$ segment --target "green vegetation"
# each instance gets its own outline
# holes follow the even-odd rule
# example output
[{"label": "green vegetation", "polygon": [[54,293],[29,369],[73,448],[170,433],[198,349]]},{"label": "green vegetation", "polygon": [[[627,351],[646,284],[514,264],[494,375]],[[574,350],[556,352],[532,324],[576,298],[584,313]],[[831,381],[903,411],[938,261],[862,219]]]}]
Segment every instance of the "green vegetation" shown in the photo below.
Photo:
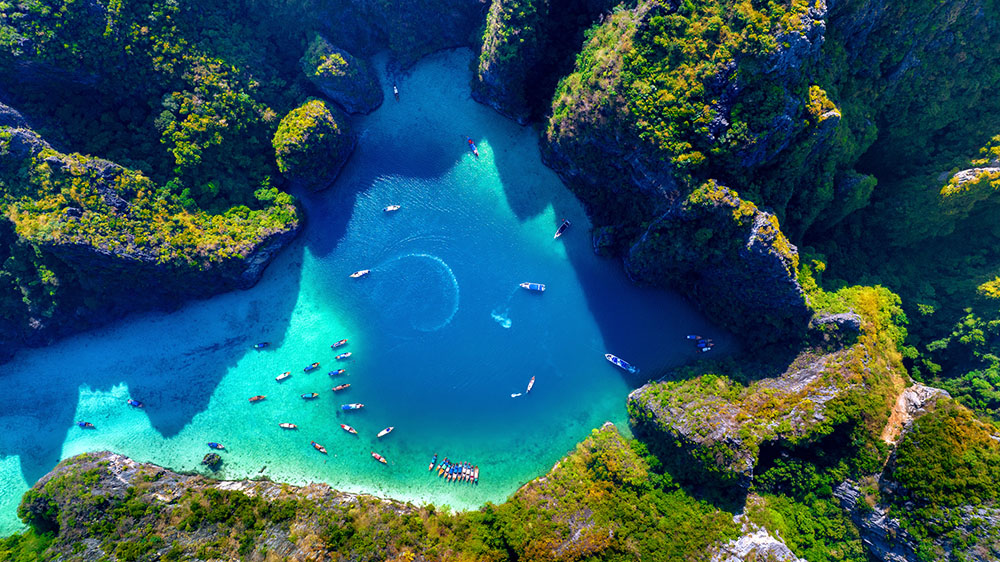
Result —
[{"label": "green vegetation", "polygon": [[347,127],[345,116],[336,109],[320,99],[312,99],[290,112],[282,119],[272,141],[279,170],[289,179],[308,178],[325,185],[331,182],[354,146],[355,136]]}]

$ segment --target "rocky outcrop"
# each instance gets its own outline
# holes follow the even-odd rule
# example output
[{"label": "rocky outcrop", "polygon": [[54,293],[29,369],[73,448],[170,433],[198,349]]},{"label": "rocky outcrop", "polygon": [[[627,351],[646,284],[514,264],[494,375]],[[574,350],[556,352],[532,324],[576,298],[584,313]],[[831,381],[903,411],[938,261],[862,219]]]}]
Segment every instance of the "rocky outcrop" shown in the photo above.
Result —
[{"label": "rocky outcrop", "polygon": [[741,535],[737,538],[732,540],[713,549],[709,562],[807,562],[794,554],[785,543],[775,537],[765,529],[751,522],[744,515],[737,515],[734,519],[741,527]]},{"label": "rocky outcrop", "polygon": [[272,141],[279,170],[293,187],[319,190],[331,185],[350,156],[357,142],[357,136],[349,125],[346,117],[334,107],[320,99],[312,99],[287,114],[281,121]]},{"label": "rocky outcrop", "polygon": [[366,62],[335,46],[320,34],[315,34],[300,64],[305,75],[326,97],[341,106],[349,114],[367,114],[379,107],[383,101],[383,92],[374,73]]},{"label": "rocky outcrop", "polygon": [[888,506],[869,505],[856,483],[844,482],[834,488],[834,496],[849,514],[862,535],[862,540],[868,550],[876,559],[888,562],[916,562],[920,560],[916,553],[919,546],[917,539],[900,526],[899,521],[889,515]]},{"label": "rocky outcrop", "polygon": [[741,199],[734,191],[709,181],[654,221],[630,249],[625,259],[626,270],[633,279],[646,284],[671,287],[684,292],[715,319],[754,342],[765,342],[791,338],[803,335],[811,314],[797,279],[798,253],[781,232],[776,217]]}]

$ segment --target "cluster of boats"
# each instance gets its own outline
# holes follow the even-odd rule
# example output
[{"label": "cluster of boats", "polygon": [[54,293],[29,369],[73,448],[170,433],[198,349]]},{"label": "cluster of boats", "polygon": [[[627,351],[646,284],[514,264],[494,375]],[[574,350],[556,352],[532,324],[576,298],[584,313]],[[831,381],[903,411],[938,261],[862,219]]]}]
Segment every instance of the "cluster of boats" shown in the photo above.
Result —
[{"label": "cluster of boats", "polygon": [[460,482],[466,482],[478,484],[479,470],[478,466],[467,462],[458,462],[452,461],[446,456],[441,463],[437,464],[438,455],[435,453],[429,467],[429,471],[433,472],[436,466],[439,478],[443,478],[447,481]]},{"label": "cluster of boats", "polygon": [[714,346],[713,340],[704,338],[700,336],[696,335],[687,335],[687,339],[694,341],[697,349],[702,352],[707,352],[711,350]]}]

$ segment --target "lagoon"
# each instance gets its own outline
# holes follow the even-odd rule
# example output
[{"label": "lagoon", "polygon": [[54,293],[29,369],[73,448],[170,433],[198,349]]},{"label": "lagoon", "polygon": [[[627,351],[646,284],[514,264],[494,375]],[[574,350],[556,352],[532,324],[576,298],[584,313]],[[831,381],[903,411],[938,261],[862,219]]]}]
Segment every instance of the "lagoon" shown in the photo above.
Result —
[{"label": "lagoon", "polygon": [[[712,334],[720,354],[732,343],[677,294],[633,286],[618,261],[594,256],[584,208],[540,160],[536,129],[517,126],[469,97],[469,50],[455,50],[430,56],[397,80],[401,101],[388,96],[379,111],[355,121],[362,139],[332,189],[300,196],[308,219],[302,235],[273,262],[256,288],[191,303],[175,312],[144,314],[42,349],[23,351],[1,369],[7,392],[0,396],[0,536],[20,529],[15,510],[22,494],[61,459],[84,452],[107,449],[176,470],[209,472],[199,464],[212,440],[226,445],[217,478],[234,479],[262,476],[288,483],[326,482],[339,489],[463,509],[504,500],[526,481],[542,474],[605,420],[626,428],[625,398],[629,390],[696,356],[686,333]],[[434,453],[480,466],[479,485],[445,483],[426,469]],[[609,351],[643,369],[629,376],[603,359]],[[350,360],[338,362],[329,344],[349,337]],[[522,281],[545,283],[545,294],[530,293],[517,286]],[[560,240],[551,236],[564,217],[573,224]],[[364,402],[364,410],[343,413],[340,404]],[[532,392],[512,399],[533,377],[537,378]],[[479,159],[466,148],[466,135],[478,144]],[[365,267],[373,272],[360,280],[347,275]],[[141,410],[125,405],[129,396],[145,403]],[[322,367],[308,375],[301,369],[316,360]],[[343,433],[338,424],[352,424],[360,435]],[[77,419],[94,423],[94,431],[75,427]],[[372,460],[371,450],[386,456],[388,466]],[[396,430],[380,440],[375,434],[388,425]],[[325,445],[328,456],[313,450],[310,440]],[[352,386],[334,395],[330,387],[343,382]],[[296,423],[298,431],[281,430],[278,422]],[[333,379],[327,373],[342,366],[348,373]],[[286,370],[293,376],[279,384],[274,377]],[[271,342],[265,351],[250,348],[257,341]],[[248,398],[259,393],[268,399],[251,405]],[[301,400],[306,392],[319,392],[317,400]],[[397,213],[382,211],[389,204],[402,205]]]}]

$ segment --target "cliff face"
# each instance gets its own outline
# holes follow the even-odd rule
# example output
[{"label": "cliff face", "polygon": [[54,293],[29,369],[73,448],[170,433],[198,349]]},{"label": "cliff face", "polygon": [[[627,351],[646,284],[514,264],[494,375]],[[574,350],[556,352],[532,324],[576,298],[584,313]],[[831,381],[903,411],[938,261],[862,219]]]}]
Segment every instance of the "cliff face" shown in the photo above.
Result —
[{"label": "cliff face", "polygon": [[744,335],[750,342],[765,342],[791,338],[803,334],[811,314],[797,280],[798,256],[796,249],[781,232],[776,217],[743,200],[734,192],[712,181],[696,189],[653,222],[632,246],[625,258],[626,269],[632,278],[647,284],[672,287],[686,294],[724,326]]},{"label": "cliff face", "polygon": [[[189,212],[162,199],[154,199],[155,185],[140,173],[105,160],[60,153],[29,128],[0,127],[0,203],[5,223],[0,240],[0,255],[6,256],[4,281],[10,291],[3,293],[4,322],[1,329],[0,356],[8,357],[20,345],[43,345],[55,338],[110,321],[135,311],[175,307],[186,298],[205,297],[227,290],[252,287],[278,251],[294,237],[300,226],[293,199],[272,189],[259,192],[261,209],[227,214],[224,218]],[[16,125],[24,123],[11,116],[6,122]]]},{"label": "cliff face", "polygon": [[322,189],[332,184],[352,152],[357,142],[357,136],[351,128],[342,112],[322,100],[313,99],[288,113],[281,121],[272,142],[275,152],[278,168],[292,186],[313,189]]},{"label": "cliff face", "polygon": [[383,102],[383,93],[376,77],[365,61],[354,57],[349,53],[336,47],[318,33],[313,38],[300,63],[305,75],[326,97],[340,105],[346,112],[356,114],[366,114],[376,109]]}]

